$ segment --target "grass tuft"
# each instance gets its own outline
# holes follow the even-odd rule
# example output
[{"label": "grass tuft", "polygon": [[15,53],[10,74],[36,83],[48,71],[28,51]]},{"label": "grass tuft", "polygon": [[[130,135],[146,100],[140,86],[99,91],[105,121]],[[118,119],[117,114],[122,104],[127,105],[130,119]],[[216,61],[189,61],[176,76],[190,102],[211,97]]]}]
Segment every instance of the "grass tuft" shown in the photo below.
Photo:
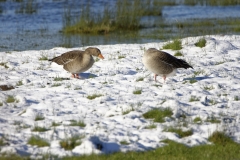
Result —
[{"label": "grass tuft", "polygon": [[52,87],[58,87],[62,85],[61,83],[55,83],[50,86]]},{"label": "grass tuft", "polygon": [[183,54],[179,51],[178,51],[173,55],[176,56],[183,56]]},{"label": "grass tuft", "polygon": [[175,128],[171,127],[167,129],[164,131],[170,132],[174,132],[178,134],[181,138],[193,135],[193,131],[192,130],[188,130],[184,131],[180,128]]},{"label": "grass tuft", "polygon": [[199,40],[196,44],[195,42],[195,46],[202,48],[206,46],[206,40],[204,38],[202,38],[200,39]]},{"label": "grass tuft", "polygon": [[45,55],[40,55],[42,56],[38,59],[41,61],[47,61],[48,59],[49,58]]},{"label": "grass tuft", "polygon": [[40,121],[45,119],[43,115],[39,114],[37,114],[34,120],[36,121]]},{"label": "grass tuft", "polygon": [[34,132],[44,132],[50,130],[44,127],[35,126],[32,130]]},{"label": "grass tuft", "polygon": [[163,49],[168,49],[177,50],[181,50],[182,48],[181,40],[177,39],[176,39],[172,42],[170,42],[163,46]]},{"label": "grass tuft", "polygon": [[28,141],[27,143],[31,145],[35,145],[39,147],[51,146],[50,145],[46,140],[45,140],[37,136],[31,136]]},{"label": "grass tuft", "polygon": [[19,86],[23,85],[23,82],[22,81],[18,81],[16,85]]},{"label": "grass tuft", "polygon": [[3,138],[0,138],[0,146],[4,146],[5,145],[4,140]]},{"label": "grass tuft", "polygon": [[76,126],[85,127],[86,125],[83,121],[79,120],[81,121],[71,120],[71,122],[70,126]]},{"label": "grass tuft", "polygon": [[91,100],[96,98],[99,97],[104,96],[101,94],[94,94],[92,95],[88,95],[87,98]]},{"label": "grass tuft", "polygon": [[60,123],[52,122],[52,126],[54,127],[62,125]]},{"label": "grass tuft", "polygon": [[151,124],[145,127],[145,129],[153,129],[157,127],[157,125],[153,123],[154,124]]},{"label": "grass tuft", "polygon": [[165,122],[164,118],[167,117],[169,117],[173,115],[173,113],[171,109],[170,108],[167,108],[163,109],[159,110],[161,109],[153,109],[143,114],[143,117],[147,119],[152,119],[155,121],[153,122],[158,122],[162,123]]},{"label": "grass tuft", "polygon": [[[118,159],[129,159],[145,160],[147,159],[152,160],[159,159],[178,160],[180,159],[185,160],[191,160],[195,159],[200,160],[205,160],[209,159],[214,160],[227,160],[240,159],[240,155],[239,151],[240,149],[240,145],[237,143],[233,142],[230,140],[226,139],[223,144],[221,143],[217,143],[214,145],[206,145],[208,144],[198,145],[190,147],[184,144],[178,143],[174,141],[170,140],[165,140],[160,142],[166,144],[166,145],[162,147],[155,149],[143,152],[135,151],[123,152],[119,152],[111,154],[95,154],[75,156],[63,157],[63,160],[79,160],[77,159],[90,160],[94,159],[103,160],[107,160],[111,159],[115,160]],[[220,138],[221,142],[224,138]]]},{"label": "grass tuft", "polygon": [[189,102],[199,101],[199,98],[195,96],[191,96],[189,100]]},{"label": "grass tuft", "polygon": [[144,79],[144,77],[140,77],[136,79],[136,82],[143,81]]},{"label": "grass tuft", "polygon": [[133,94],[141,94],[142,93],[142,89],[137,89],[133,91]]},{"label": "grass tuft", "polygon": [[10,67],[7,66],[7,62],[2,62],[1,61],[0,66],[2,66],[7,69],[8,68]]},{"label": "grass tuft", "polygon": [[201,123],[202,121],[203,120],[199,117],[195,117],[193,121],[195,123]]},{"label": "grass tuft", "polygon": [[131,112],[131,111],[135,111],[134,110],[133,106],[131,109],[128,109],[122,112],[122,115],[125,115]]},{"label": "grass tuft", "polygon": [[215,123],[220,123],[221,121],[216,118],[217,117],[212,116],[211,117],[207,117],[206,122]]},{"label": "grass tuft", "polygon": [[77,146],[81,144],[81,138],[82,138],[84,137],[77,136],[73,136],[73,137],[66,139],[60,141],[60,146],[66,150],[71,150],[75,148]]},{"label": "grass tuft", "polygon": [[11,103],[18,102],[18,100],[14,98],[14,97],[9,95],[6,100],[7,103]]},{"label": "grass tuft", "polygon": [[216,131],[214,132],[213,133],[208,139],[210,139],[208,140],[216,144],[223,145],[229,144],[230,143],[234,143],[232,139],[225,134],[224,132]]},{"label": "grass tuft", "polygon": [[129,145],[130,143],[125,140],[123,140],[119,142],[121,143],[119,144],[124,145]]},{"label": "grass tuft", "polygon": [[234,100],[236,101],[239,101],[239,96],[234,96]]}]

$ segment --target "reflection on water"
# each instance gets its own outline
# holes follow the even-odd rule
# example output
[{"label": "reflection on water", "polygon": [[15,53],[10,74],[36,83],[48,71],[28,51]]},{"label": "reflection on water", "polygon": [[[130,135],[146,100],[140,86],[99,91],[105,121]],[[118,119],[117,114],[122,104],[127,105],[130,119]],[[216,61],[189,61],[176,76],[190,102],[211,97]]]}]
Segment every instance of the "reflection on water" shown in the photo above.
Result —
[{"label": "reflection on water", "polygon": [[[184,5],[164,7],[162,11],[163,15],[163,18],[159,17],[143,17],[142,22],[144,26],[151,27],[143,29],[138,32],[122,32],[105,35],[65,35],[61,32],[62,26],[64,10],[68,7],[71,7],[72,13],[74,15],[79,15],[81,8],[80,6],[85,4],[87,2],[91,3],[91,7],[95,9],[103,10],[103,8],[106,4],[113,5],[116,0],[86,0],[82,1],[66,0],[51,0],[47,1],[37,0],[33,1],[37,4],[36,12],[32,13],[19,13],[19,8],[22,4],[17,2],[14,0],[9,0],[4,2],[0,2],[0,43],[0,51],[23,50],[32,50],[49,49],[60,46],[65,47],[77,47],[107,44],[130,43],[143,43],[155,41],[162,41],[161,36],[155,37],[154,36],[150,37],[146,36],[150,33],[158,33],[161,27],[155,27],[154,29],[155,24],[162,22],[181,21],[191,18],[205,18],[240,17],[240,6],[217,7],[203,6],[182,6]],[[173,33],[164,31],[165,37]]]}]

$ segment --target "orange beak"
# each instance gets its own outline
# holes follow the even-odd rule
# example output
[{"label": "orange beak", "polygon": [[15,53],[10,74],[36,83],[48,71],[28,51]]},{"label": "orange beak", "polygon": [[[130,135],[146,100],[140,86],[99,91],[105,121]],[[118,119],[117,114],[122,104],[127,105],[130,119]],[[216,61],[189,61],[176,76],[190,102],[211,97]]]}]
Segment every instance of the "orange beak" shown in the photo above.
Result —
[{"label": "orange beak", "polygon": [[99,54],[98,57],[102,59],[104,59],[103,55],[101,54]]}]

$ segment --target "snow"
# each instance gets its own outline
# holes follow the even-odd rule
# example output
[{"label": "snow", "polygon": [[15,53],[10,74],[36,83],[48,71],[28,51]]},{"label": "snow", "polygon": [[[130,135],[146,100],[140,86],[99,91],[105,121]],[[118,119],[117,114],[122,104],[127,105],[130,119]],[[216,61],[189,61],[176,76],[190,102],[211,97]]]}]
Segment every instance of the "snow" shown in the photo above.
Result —
[{"label": "snow", "polygon": [[[0,52],[0,61],[7,64],[7,68],[0,64],[0,85],[12,85],[15,89],[0,92],[0,130],[0,139],[4,140],[5,145],[0,146],[0,152],[11,152],[23,155],[37,155],[47,153],[60,156],[73,155],[109,153],[120,151],[142,151],[164,146],[163,139],[170,139],[190,146],[206,144],[210,144],[207,139],[215,130],[223,131],[230,135],[236,142],[240,143],[240,118],[239,114],[240,106],[240,63],[240,36],[229,36],[215,35],[203,37],[207,40],[206,46],[201,48],[194,45],[201,37],[190,37],[182,39],[183,48],[181,51],[184,56],[180,57],[192,65],[194,69],[179,69],[174,77],[169,77],[164,84],[160,75],[156,83],[153,78],[153,74],[146,70],[142,63],[142,56],[145,50],[152,47],[159,49],[168,42],[140,44],[97,45],[106,59],[96,61],[91,69],[81,74],[81,79],[71,79],[69,73],[56,64],[39,60],[42,56],[46,56],[50,59],[67,51],[87,48],[54,48],[49,50]],[[155,123],[150,119],[146,119],[141,115],[154,108],[169,108],[175,113],[163,123]],[[62,149],[59,143],[62,140],[75,136],[81,137],[81,144],[70,150]],[[26,142],[33,135],[37,135],[50,143],[50,147],[39,147],[30,145]],[[176,127],[185,130],[189,129],[193,130],[193,135],[182,138],[175,133],[165,131],[169,127]],[[75,126],[70,126],[72,120],[83,121],[86,125],[85,127]],[[36,126],[48,128],[46,132],[35,132],[31,130]],[[213,123],[205,121],[210,117],[214,117],[222,123]],[[7,103],[6,100],[9,95],[18,100],[13,103]],[[86,96],[99,94],[103,95],[91,100]],[[193,123],[196,117],[202,118],[202,123]],[[142,89],[142,94],[133,94],[133,90]],[[157,128],[149,129],[144,128],[151,124],[155,124]],[[37,115],[43,116],[44,120],[34,121]],[[54,81],[55,77],[67,78],[62,81]],[[163,50],[173,55],[176,51],[168,50]],[[190,98],[194,96],[198,101],[190,102]],[[52,122],[59,123],[59,126],[52,126]],[[193,79],[197,79],[196,83],[189,83]],[[144,78],[144,81],[136,81],[140,78]],[[122,140],[129,144],[121,144]],[[23,85],[16,85],[21,81]],[[184,120],[181,115],[187,116]],[[183,123],[187,123],[186,127]]]}]

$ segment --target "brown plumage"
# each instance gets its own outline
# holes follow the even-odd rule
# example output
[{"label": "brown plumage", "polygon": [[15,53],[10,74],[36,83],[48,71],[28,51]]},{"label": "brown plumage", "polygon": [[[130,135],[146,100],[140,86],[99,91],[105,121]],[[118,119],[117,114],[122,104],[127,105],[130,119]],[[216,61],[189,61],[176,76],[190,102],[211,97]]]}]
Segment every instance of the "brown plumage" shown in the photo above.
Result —
[{"label": "brown plumage", "polygon": [[143,58],[142,60],[145,67],[149,70],[154,73],[154,78],[156,82],[156,76],[161,75],[163,78],[165,83],[166,77],[172,76],[176,74],[177,68],[183,68],[185,69],[190,68],[194,68],[188,64],[188,63],[181,59],[179,59],[173,56],[168,53],[161,51],[158,50],[154,48],[150,48],[144,53]]},{"label": "brown plumage", "polygon": [[50,61],[57,63],[59,65],[63,65],[63,68],[71,73],[72,73],[72,77],[76,78],[80,78],[78,74],[86,71],[91,68],[94,63],[94,60],[92,56],[94,56],[104,59],[103,55],[102,55],[100,50],[98,48],[90,47],[83,51],[79,50],[75,50],[64,53],[63,54],[59,56],[49,60]]}]

